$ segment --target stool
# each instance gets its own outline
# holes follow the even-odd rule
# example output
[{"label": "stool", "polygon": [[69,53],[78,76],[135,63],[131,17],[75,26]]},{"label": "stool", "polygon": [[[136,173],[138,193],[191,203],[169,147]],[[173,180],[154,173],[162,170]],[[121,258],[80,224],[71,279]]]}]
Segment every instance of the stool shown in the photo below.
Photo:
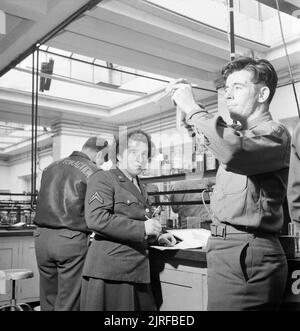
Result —
[{"label": "stool", "polygon": [[[16,296],[16,283],[15,285],[16,280],[31,278],[32,278],[34,274],[31,270],[27,269],[7,269],[5,270],[0,270],[0,281],[4,282],[8,280],[12,280],[12,291],[11,295],[10,304],[3,306],[0,307],[0,311],[3,310],[17,311],[21,311],[25,310],[21,306],[26,306],[28,310],[32,310],[30,306],[28,304],[24,303],[18,303],[17,305]],[[6,291],[3,291],[2,294],[6,294]]]}]

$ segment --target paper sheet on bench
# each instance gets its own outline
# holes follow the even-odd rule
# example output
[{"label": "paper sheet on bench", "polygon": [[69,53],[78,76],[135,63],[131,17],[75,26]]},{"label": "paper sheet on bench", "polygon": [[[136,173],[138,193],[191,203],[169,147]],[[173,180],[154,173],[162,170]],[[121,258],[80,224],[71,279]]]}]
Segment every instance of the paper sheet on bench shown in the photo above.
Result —
[{"label": "paper sheet on bench", "polygon": [[173,250],[182,249],[201,248],[205,248],[209,236],[210,236],[211,232],[209,230],[196,228],[194,229],[176,229],[168,230],[168,232],[172,233],[174,236],[182,240],[178,243],[171,247],[153,245],[153,246],[150,247],[160,250]]}]

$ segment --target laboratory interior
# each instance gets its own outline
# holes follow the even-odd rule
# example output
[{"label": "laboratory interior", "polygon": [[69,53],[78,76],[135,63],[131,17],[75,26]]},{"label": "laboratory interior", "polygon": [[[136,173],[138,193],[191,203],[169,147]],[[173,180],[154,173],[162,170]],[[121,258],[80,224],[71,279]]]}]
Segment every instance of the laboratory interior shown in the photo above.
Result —
[{"label": "laboratory interior", "polygon": [[[173,249],[149,247],[149,254],[154,292],[159,311],[206,311],[208,299],[206,245],[213,216],[210,203],[220,162],[209,148],[204,134],[194,135],[187,127],[183,113],[165,90],[174,79],[183,79],[191,83],[194,99],[212,115],[220,114],[226,123],[232,124],[224,99],[224,86],[220,70],[226,63],[242,56],[267,59],[274,67],[278,76],[277,89],[269,109],[274,121],[284,125],[292,136],[299,119],[300,75],[300,2],[296,0],[101,0],[0,0],[0,307],[20,303],[18,310],[40,310],[40,278],[37,263],[34,238],[36,207],[43,171],[53,162],[67,157],[74,151],[80,150],[85,141],[92,136],[104,138],[111,146],[121,130],[143,130],[151,137],[151,158],[139,176],[141,183],[145,184],[151,206],[159,209],[159,222],[164,229],[182,236],[181,248]],[[280,240],[288,261],[288,272],[281,310],[300,310],[300,238],[291,232],[289,209],[286,200],[283,205],[284,223],[280,233]],[[29,270],[29,274],[18,279],[5,270]]]}]

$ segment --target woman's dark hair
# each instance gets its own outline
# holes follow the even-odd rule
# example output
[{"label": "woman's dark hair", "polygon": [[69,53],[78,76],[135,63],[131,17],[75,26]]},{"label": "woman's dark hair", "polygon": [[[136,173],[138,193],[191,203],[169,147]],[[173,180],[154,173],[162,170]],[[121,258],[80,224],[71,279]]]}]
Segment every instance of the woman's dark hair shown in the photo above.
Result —
[{"label": "woman's dark hair", "polygon": [[141,141],[146,143],[148,147],[148,158],[151,158],[151,139],[149,135],[143,131],[141,130],[133,130],[135,131],[127,132],[127,134],[120,135],[116,140],[116,158],[119,153],[119,150],[120,140],[122,141],[126,139],[127,139],[127,145],[130,138],[131,139],[137,141]]},{"label": "woman's dark hair", "polygon": [[267,101],[269,105],[275,93],[277,85],[278,79],[277,74],[272,64],[268,61],[264,59],[255,59],[248,57],[241,57],[237,59],[230,62],[223,67],[222,72],[222,76],[225,82],[227,80],[228,76],[234,72],[243,70],[247,70],[253,74],[252,82],[256,84],[260,83],[264,83],[270,90],[270,94]]}]

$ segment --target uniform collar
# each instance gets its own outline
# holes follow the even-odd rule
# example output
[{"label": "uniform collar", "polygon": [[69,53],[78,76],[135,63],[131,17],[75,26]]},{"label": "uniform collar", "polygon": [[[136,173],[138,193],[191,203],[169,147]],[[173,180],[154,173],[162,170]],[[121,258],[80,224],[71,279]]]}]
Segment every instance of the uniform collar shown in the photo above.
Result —
[{"label": "uniform collar", "polygon": [[[133,194],[142,202],[145,204],[147,204],[147,193],[143,185],[144,184],[140,185],[141,192],[140,192],[130,178],[125,175],[125,173],[123,173],[123,169],[115,168],[117,169],[112,169],[108,171],[110,171],[115,174],[115,175],[120,183],[121,186],[128,190]],[[137,176],[136,178],[139,184],[139,180]]]},{"label": "uniform collar", "polygon": [[86,159],[91,160],[88,155],[80,151],[73,151],[71,155],[69,156],[79,156]]},{"label": "uniform collar", "polygon": [[132,183],[134,178],[135,178],[137,181],[137,177],[136,177],[133,178],[128,172],[126,169],[119,169]]},{"label": "uniform collar", "polygon": [[272,120],[272,116],[271,116],[270,112],[267,112],[259,116],[253,120],[248,123],[247,127],[243,127],[243,130],[252,129],[258,125],[264,122],[267,122]]},{"label": "uniform collar", "polygon": [[117,175],[119,181],[124,182],[128,181],[129,179],[131,183],[132,180],[130,179],[133,177],[130,178],[126,175],[125,174],[120,168],[117,167],[114,169],[109,170],[113,172]]}]

